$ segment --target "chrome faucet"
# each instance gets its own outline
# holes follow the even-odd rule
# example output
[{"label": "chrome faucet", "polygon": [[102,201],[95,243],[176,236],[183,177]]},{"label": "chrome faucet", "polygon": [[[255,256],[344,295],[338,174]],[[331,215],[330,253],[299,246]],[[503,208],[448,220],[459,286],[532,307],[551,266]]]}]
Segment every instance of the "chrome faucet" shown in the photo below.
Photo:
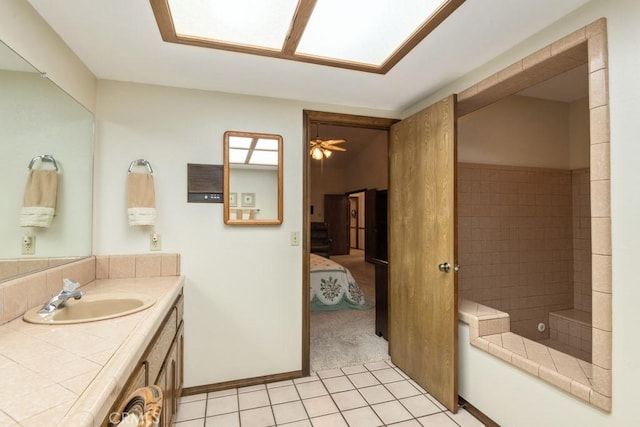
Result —
[{"label": "chrome faucet", "polygon": [[78,288],[80,285],[78,282],[64,277],[63,282],[63,289],[56,295],[51,298],[38,312],[40,314],[46,314],[53,313],[55,310],[63,308],[68,300],[72,298],[78,300],[86,293]]}]

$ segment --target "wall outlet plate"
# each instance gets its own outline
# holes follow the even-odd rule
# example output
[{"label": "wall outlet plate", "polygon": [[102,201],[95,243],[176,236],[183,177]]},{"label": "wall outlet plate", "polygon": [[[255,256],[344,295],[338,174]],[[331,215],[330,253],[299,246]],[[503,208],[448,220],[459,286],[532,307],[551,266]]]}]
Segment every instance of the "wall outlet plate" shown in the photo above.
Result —
[{"label": "wall outlet plate", "polygon": [[22,239],[22,247],[21,251],[22,255],[35,255],[36,236],[30,235],[25,235]]},{"label": "wall outlet plate", "polygon": [[161,235],[157,233],[152,233],[150,236],[150,250],[153,251],[160,251],[162,246],[161,241]]}]

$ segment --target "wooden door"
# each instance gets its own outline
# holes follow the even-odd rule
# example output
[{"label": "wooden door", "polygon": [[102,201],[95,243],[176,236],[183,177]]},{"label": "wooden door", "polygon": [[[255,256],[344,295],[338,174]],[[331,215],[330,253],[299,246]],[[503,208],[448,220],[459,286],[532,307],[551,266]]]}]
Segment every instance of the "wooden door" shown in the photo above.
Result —
[{"label": "wooden door", "polygon": [[365,236],[364,251],[365,261],[370,262],[376,257],[377,236],[376,235],[376,198],[377,190],[373,189],[369,189],[364,192],[365,204]]},{"label": "wooden door", "polygon": [[331,255],[346,255],[350,253],[349,242],[349,197],[343,194],[331,195],[325,193],[324,200],[324,220],[327,224],[331,243]]},{"label": "wooden door", "polygon": [[349,206],[350,222],[350,248],[359,249],[360,245],[359,238],[359,225],[358,221],[359,215],[359,197],[350,196],[349,199],[350,208]]},{"label": "wooden door", "polygon": [[[456,140],[455,95],[453,95],[392,126],[390,142],[389,233],[389,348],[392,361],[452,412],[457,412],[457,285],[454,272],[455,258],[455,192]],[[448,272],[441,271],[439,266],[444,263],[450,264]]]}]

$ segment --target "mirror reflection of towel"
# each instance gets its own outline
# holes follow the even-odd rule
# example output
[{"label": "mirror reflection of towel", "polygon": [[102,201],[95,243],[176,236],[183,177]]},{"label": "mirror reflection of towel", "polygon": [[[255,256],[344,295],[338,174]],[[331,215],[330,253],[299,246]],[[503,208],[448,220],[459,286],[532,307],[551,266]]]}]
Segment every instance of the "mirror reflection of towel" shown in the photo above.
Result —
[{"label": "mirror reflection of towel", "polygon": [[155,194],[153,176],[149,173],[129,173],[127,179],[127,201],[129,226],[144,225],[155,225],[156,214],[155,203]]},{"label": "mirror reflection of towel", "polygon": [[51,225],[56,206],[58,181],[58,175],[57,171],[52,169],[39,170],[30,170],[25,188],[22,208],[20,218],[20,226],[25,227],[48,227]]}]

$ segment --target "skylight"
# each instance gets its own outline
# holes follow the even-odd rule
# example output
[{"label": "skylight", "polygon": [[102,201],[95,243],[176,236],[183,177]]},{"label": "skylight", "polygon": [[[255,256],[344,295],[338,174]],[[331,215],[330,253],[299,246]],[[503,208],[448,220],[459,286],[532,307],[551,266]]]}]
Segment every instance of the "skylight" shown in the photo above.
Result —
[{"label": "skylight", "polygon": [[229,0],[150,0],[162,36],[165,41],[281,58],[383,74],[387,72],[466,0]]},{"label": "skylight", "polygon": [[244,0],[168,0],[170,10],[177,35],[214,40],[222,42],[280,50],[284,43],[288,28],[296,10],[297,0],[274,0],[266,1]]}]

